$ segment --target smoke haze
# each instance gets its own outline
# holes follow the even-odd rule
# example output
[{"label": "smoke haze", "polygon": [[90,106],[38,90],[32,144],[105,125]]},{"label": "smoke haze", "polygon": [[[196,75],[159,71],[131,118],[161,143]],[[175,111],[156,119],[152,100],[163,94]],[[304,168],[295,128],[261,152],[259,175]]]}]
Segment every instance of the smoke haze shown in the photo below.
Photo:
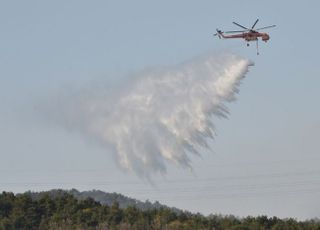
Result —
[{"label": "smoke haze", "polygon": [[130,76],[130,80],[115,89],[108,87],[101,86],[79,91],[70,96],[66,94],[60,95],[59,108],[54,108],[56,118],[64,126],[80,132],[113,149],[117,162],[123,169],[135,172],[139,176],[148,178],[155,173],[165,173],[167,163],[172,162],[183,167],[191,167],[190,154],[200,154],[202,150],[208,149],[208,141],[214,138],[215,132],[212,116],[225,117],[229,114],[225,103],[235,100],[239,85],[247,72],[251,62],[233,55],[208,55],[199,57],[176,66],[147,70]]}]

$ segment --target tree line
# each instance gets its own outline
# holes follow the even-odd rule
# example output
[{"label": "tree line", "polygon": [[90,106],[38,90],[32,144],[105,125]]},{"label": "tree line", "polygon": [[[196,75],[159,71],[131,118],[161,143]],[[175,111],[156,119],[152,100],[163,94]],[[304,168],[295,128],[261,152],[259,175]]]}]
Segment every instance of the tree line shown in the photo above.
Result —
[{"label": "tree line", "polygon": [[119,203],[115,202],[111,205],[103,205],[91,198],[82,199],[78,199],[68,192],[61,192],[57,195],[53,196],[48,192],[44,192],[35,199],[30,192],[17,195],[10,192],[3,192],[0,195],[0,229],[62,229],[113,229],[117,230],[132,229],[142,230],[145,229],[166,230],[181,229],[234,229],[242,230],[249,229],[298,229],[320,229],[320,224],[317,220],[299,221],[292,219],[282,219],[275,217],[260,216],[256,217],[237,218],[233,216],[211,215],[205,216],[188,212],[181,212],[177,213],[169,208],[163,208],[147,210],[141,210],[133,206],[124,208],[120,208]]}]

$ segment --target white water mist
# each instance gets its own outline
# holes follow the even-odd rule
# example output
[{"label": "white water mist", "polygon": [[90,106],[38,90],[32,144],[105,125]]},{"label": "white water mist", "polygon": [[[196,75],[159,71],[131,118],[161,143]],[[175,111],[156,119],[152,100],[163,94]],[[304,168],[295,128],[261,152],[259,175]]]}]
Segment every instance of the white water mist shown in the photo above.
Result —
[{"label": "white water mist", "polygon": [[153,173],[165,173],[167,162],[172,162],[184,167],[191,167],[190,154],[201,154],[202,149],[208,149],[208,141],[214,138],[215,132],[212,116],[226,117],[228,113],[225,103],[235,100],[239,85],[252,63],[245,59],[232,55],[211,55],[193,59],[177,66],[161,68],[146,71],[131,76],[130,83],[113,91],[104,87],[94,87],[89,90],[80,91],[75,96],[61,99],[65,106],[56,109],[57,113],[65,122],[62,123],[91,137],[113,148],[118,164],[123,168],[135,172],[140,176],[149,178]]}]

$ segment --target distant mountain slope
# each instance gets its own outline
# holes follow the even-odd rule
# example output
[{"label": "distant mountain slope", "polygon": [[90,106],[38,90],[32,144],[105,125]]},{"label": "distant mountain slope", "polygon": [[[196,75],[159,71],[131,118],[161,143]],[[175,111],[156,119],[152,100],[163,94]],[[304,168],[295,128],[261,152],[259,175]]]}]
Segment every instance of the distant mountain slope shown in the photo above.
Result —
[{"label": "distant mountain slope", "polygon": [[132,198],[123,195],[118,193],[112,193],[104,192],[100,190],[96,190],[86,191],[81,192],[75,189],[68,190],[54,189],[49,191],[43,192],[29,192],[33,199],[38,199],[45,194],[49,194],[51,197],[55,197],[60,196],[65,192],[69,193],[79,200],[83,200],[87,198],[91,198],[100,203],[104,205],[110,206],[114,203],[117,202],[120,208],[126,208],[130,206],[135,207],[139,209],[144,211],[146,210],[166,208],[176,213],[180,213],[183,211],[174,207],[169,207],[165,205],[161,204],[157,201],[153,203],[147,200],[145,202]]},{"label": "distant mountain slope", "polygon": [[[284,219],[280,219],[276,217],[259,216],[255,217],[250,216],[243,218],[238,218],[234,216],[213,215],[205,216],[188,212],[184,212],[176,213],[173,209],[161,208],[166,206],[157,203],[143,202],[132,199],[119,194],[113,193],[108,194],[101,191],[80,192],[74,189],[69,191],[59,190],[53,190],[46,192],[29,192],[18,194],[3,191],[0,195],[0,229],[24,229],[33,230],[44,229],[48,230],[65,229],[75,229],[79,230],[96,229],[111,229],[115,230],[126,229],[134,230],[147,229],[172,230],[183,229],[239,229],[320,229],[320,224],[318,219],[302,221],[298,221],[292,218]],[[136,207],[119,208],[119,205],[129,204],[133,202],[137,205],[147,203],[152,210],[145,210],[143,211]],[[103,205],[93,199],[95,198],[105,202],[116,201],[111,206]]]}]

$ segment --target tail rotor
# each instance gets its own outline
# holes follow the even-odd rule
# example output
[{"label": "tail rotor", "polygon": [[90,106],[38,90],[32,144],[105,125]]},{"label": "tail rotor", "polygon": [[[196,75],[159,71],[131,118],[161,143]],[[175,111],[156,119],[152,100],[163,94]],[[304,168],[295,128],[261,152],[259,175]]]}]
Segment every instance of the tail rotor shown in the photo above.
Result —
[{"label": "tail rotor", "polygon": [[216,33],[212,36],[218,36],[220,40],[221,38],[222,31],[218,29],[216,29],[217,33]]}]

